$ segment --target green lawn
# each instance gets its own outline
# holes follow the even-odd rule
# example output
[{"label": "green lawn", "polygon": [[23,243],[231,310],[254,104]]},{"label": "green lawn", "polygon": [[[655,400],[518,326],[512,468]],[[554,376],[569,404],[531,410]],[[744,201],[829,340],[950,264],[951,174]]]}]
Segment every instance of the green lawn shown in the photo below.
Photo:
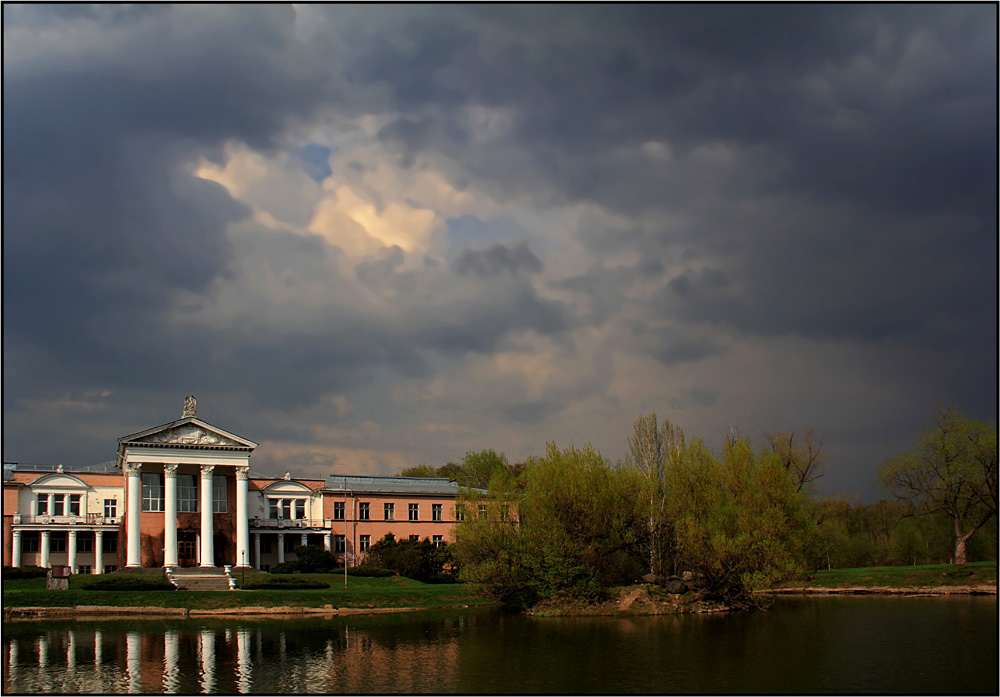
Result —
[{"label": "green lawn", "polygon": [[997,562],[978,562],[959,567],[947,564],[914,566],[873,567],[825,570],[814,572],[804,579],[793,581],[786,585],[793,587],[872,587],[876,586],[924,588],[938,586],[956,586],[979,585],[990,583],[996,584],[997,576]]},{"label": "green lawn", "polygon": [[[78,588],[80,577],[70,577],[70,590],[56,591],[45,590],[45,579],[6,580],[3,585],[3,603],[5,607],[72,607],[82,605],[161,607],[196,609],[230,608],[248,606],[273,607],[277,606],[320,607],[331,605],[335,608],[392,607],[438,608],[465,605],[487,605],[492,604],[478,595],[474,586],[463,584],[427,584],[401,577],[376,578],[348,577],[348,588],[344,587],[343,574],[303,574],[300,576],[331,584],[329,589],[307,590],[189,591],[139,591],[123,592],[84,590]],[[246,575],[246,582],[263,574]]]}]

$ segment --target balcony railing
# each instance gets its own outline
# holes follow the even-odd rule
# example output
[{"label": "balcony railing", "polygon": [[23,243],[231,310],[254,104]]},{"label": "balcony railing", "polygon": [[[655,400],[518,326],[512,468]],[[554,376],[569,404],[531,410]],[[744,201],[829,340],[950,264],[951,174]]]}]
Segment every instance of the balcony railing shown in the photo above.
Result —
[{"label": "balcony railing", "polygon": [[64,525],[68,524],[93,525],[119,525],[122,520],[122,516],[108,517],[98,513],[89,513],[84,515],[37,515],[13,514],[13,524],[41,524]]},{"label": "balcony railing", "polygon": [[322,528],[327,529],[331,526],[329,519],[313,519],[305,518],[301,519],[267,518],[253,518],[250,522],[251,528],[282,529],[287,529],[291,530],[311,528]]}]

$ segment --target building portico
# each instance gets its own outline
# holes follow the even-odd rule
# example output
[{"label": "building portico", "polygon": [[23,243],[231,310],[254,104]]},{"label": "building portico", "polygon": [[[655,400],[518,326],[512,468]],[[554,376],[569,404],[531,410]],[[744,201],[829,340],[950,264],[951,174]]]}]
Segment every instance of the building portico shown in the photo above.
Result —
[{"label": "building portico", "polygon": [[[192,398],[185,405],[184,415],[181,420],[119,438],[118,457],[126,478],[126,568],[139,568],[150,565],[211,567],[219,564],[246,565],[250,559],[248,521],[247,484],[250,454],[258,444],[197,419]],[[189,544],[191,531],[196,533],[197,550]],[[235,529],[235,540],[228,534]],[[218,550],[217,541],[224,547]]]}]

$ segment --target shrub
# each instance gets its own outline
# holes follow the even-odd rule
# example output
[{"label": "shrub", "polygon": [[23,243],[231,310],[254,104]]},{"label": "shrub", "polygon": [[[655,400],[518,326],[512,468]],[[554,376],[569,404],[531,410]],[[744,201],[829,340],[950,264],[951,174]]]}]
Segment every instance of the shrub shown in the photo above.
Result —
[{"label": "shrub", "polygon": [[84,590],[113,591],[150,591],[165,590],[172,591],[176,588],[168,581],[159,576],[155,577],[128,575],[103,575],[95,578],[79,581],[79,587]]},{"label": "shrub", "polygon": [[318,545],[306,545],[297,547],[293,550],[297,558],[293,563],[297,571],[305,573],[327,572],[337,568],[337,562],[333,555]]},{"label": "shrub", "polygon": [[243,588],[245,590],[253,590],[274,589],[278,590],[319,589],[326,589],[330,587],[328,584],[306,578],[284,577],[267,577],[247,583]]},{"label": "shrub", "polygon": [[272,566],[269,573],[276,574],[291,574],[298,571],[298,567],[295,561],[289,561],[285,562],[281,562]]},{"label": "shrub", "polygon": [[398,575],[396,572],[389,569],[367,565],[361,565],[348,569],[347,574],[351,576],[362,577],[373,577],[378,578]]},{"label": "shrub", "polygon": [[449,546],[445,543],[436,548],[427,537],[423,541],[407,540],[397,541],[391,532],[368,549],[368,559],[371,565],[387,569],[411,579],[427,582],[431,582],[443,573],[445,569],[454,566],[454,560]]},{"label": "shrub", "polygon": [[42,567],[34,566],[28,566],[19,567],[3,567],[2,574],[2,578],[7,580],[38,578],[47,576],[47,569]]}]

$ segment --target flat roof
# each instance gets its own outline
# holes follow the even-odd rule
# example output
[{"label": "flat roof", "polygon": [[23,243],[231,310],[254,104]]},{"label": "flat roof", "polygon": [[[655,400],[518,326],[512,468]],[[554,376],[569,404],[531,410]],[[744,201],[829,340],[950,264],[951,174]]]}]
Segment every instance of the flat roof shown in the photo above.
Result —
[{"label": "flat roof", "polygon": [[332,474],[327,477],[325,489],[329,491],[344,491],[374,493],[440,494],[454,496],[460,494],[460,487],[456,481],[445,478],[346,475]]},{"label": "flat roof", "polygon": [[9,462],[3,462],[4,480],[9,480],[14,471],[46,472],[57,472],[61,466],[64,473],[120,473],[121,471],[115,464],[114,459],[105,462],[85,465],[48,464]]}]

